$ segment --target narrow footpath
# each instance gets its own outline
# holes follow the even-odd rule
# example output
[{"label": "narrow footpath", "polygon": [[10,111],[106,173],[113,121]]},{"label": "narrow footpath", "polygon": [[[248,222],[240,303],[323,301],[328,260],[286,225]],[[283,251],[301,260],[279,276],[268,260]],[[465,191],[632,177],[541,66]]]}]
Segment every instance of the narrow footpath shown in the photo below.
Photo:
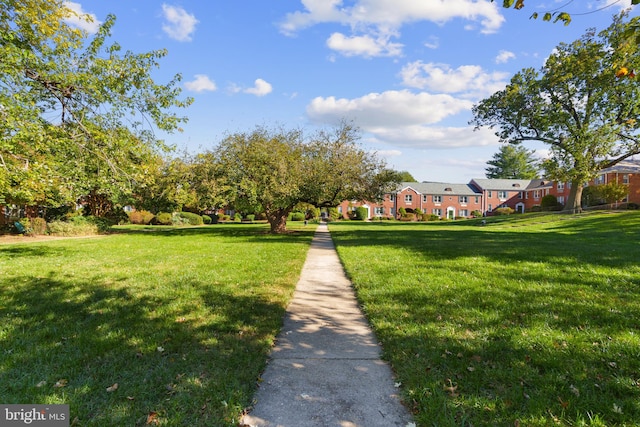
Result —
[{"label": "narrow footpath", "polygon": [[380,359],[380,347],[357,303],[352,287],[343,270],[326,224],[322,224],[317,229],[292,300],[288,308],[283,327],[279,335],[255,398],[256,402],[250,414],[244,416],[243,423],[249,427],[405,427],[412,421],[408,410],[400,403],[391,368]]}]

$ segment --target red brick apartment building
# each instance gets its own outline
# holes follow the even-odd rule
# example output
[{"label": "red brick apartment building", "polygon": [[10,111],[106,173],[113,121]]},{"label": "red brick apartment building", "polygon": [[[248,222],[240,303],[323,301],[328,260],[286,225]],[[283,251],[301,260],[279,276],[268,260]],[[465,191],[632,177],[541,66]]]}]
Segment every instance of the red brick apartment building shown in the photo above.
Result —
[{"label": "red brick apartment building", "polygon": [[[346,218],[355,207],[363,206],[369,210],[369,218],[398,218],[400,208],[404,208],[407,212],[414,212],[418,209],[423,213],[434,214],[442,218],[471,217],[473,212],[477,211],[484,216],[491,215],[496,208],[510,207],[516,212],[524,213],[540,205],[543,197],[550,194],[555,196],[560,204],[566,204],[572,184],[544,179],[523,180],[515,179],[473,179],[467,184],[459,184],[428,182],[404,182],[393,192],[386,194],[381,203],[357,201],[343,201],[337,209]],[[640,204],[640,161],[629,160],[621,162],[613,167],[603,170],[589,185],[597,185],[615,182],[627,185],[629,189],[628,196],[621,202],[632,202]]]}]

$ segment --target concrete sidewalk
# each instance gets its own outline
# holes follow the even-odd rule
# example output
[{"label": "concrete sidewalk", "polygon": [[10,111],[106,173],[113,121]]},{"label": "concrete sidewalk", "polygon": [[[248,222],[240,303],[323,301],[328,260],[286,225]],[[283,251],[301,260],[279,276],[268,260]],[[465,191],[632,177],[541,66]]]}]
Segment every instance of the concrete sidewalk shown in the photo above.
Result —
[{"label": "concrete sidewalk", "polygon": [[392,372],[388,366],[380,360],[380,347],[358,305],[351,284],[345,275],[326,225],[322,224],[317,229],[292,300],[288,308],[282,331],[279,335],[257,393],[255,408],[242,420],[247,426],[279,427],[404,427],[412,420],[408,410],[399,402]]}]

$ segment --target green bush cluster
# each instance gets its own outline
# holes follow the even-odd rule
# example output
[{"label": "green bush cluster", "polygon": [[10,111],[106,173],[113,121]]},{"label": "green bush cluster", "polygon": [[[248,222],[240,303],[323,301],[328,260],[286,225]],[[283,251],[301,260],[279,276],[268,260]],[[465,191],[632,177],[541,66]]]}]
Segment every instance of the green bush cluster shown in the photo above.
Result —
[{"label": "green bush cluster", "polygon": [[173,215],[170,213],[164,212],[160,212],[156,215],[155,220],[156,224],[161,225],[172,225],[173,223]]},{"label": "green bush cluster", "polygon": [[204,224],[211,224],[212,222],[212,218],[208,215],[202,215],[202,219]]},{"label": "green bush cluster", "polygon": [[358,220],[366,220],[368,216],[368,209],[360,206],[356,208],[354,212],[353,219]]},{"label": "green bush cluster", "polygon": [[110,227],[109,221],[105,219],[91,216],[75,216],[66,221],[58,220],[48,223],[47,228],[48,234],[62,236],[77,236],[98,234],[107,231]]},{"label": "green bush cluster", "polygon": [[288,219],[290,221],[304,221],[305,219],[305,214],[302,212],[293,212],[289,214]]},{"label": "green bush cluster", "polygon": [[204,223],[203,217],[199,215],[194,213],[188,212],[178,212],[176,215],[180,220],[181,223],[186,223],[190,225],[203,225]]},{"label": "green bush cluster", "polygon": [[128,213],[129,220],[132,224],[136,224],[147,225],[151,223],[154,220],[155,216],[154,214],[148,211],[144,210],[137,210]]},{"label": "green bush cluster", "polygon": [[514,213],[514,211],[512,208],[508,207],[502,207],[494,210],[494,214],[497,215],[509,215]]}]

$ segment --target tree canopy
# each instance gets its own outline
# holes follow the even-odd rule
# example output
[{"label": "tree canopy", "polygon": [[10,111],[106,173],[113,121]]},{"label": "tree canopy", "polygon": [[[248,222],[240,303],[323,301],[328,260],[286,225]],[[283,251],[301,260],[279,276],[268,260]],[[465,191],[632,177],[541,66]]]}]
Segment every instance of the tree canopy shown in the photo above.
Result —
[{"label": "tree canopy", "polygon": [[497,153],[495,153],[491,160],[487,161],[488,166],[486,169],[486,177],[492,179],[531,179],[538,178],[539,173],[536,159],[533,156],[534,151],[531,151],[522,146],[508,145],[502,145]]},{"label": "tree canopy", "polygon": [[373,154],[366,152],[356,144],[360,134],[351,125],[343,124],[330,131],[322,131],[307,140],[301,130],[269,129],[260,127],[249,133],[236,133],[225,138],[216,150],[208,154],[216,158],[222,178],[218,183],[231,205],[251,208],[265,213],[273,233],[285,233],[287,216],[298,203],[307,203],[317,207],[333,207],[347,199],[373,200],[382,197],[397,181],[397,174],[385,168],[384,163]]},{"label": "tree canopy", "polygon": [[519,144],[528,141],[537,141],[550,145],[550,158],[543,163],[548,178],[572,182],[571,192],[566,206],[570,210],[580,210],[582,186],[596,176],[597,172],[640,152],[638,115],[640,111],[640,86],[634,72],[640,69],[640,52],[637,45],[625,35],[630,26],[638,25],[639,18],[628,19],[625,13],[616,16],[610,27],[597,34],[590,30],[580,39],[568,44],[561,43],[539,71],[528,68],[517,73],[504,90],[497,92],[474,106],[472,124],[498,128],[496,134],[502,142]]},{"label": "tree canopy", "polygon": [[174,132],[186,118],[177,115],[173,109],[189,106],[191,99],[179,99],[179,74],[166,84],[157,84],[150,75],[167,52],[162,50],[139,54],[128,52],[122,53],[118,43],[107,44],[116,18],[110,15],[93,36],[69,24],[67,20],[75,15],[62,0],[0,0],[0,126],[0,202],[32,204],[38,203],[55,204],[73,201],[91,192],[110,198],[129,192],[134,182],[144,179],[146,163],[152,161],[155,154],[166,148],[154,135],[154,128]]}]

